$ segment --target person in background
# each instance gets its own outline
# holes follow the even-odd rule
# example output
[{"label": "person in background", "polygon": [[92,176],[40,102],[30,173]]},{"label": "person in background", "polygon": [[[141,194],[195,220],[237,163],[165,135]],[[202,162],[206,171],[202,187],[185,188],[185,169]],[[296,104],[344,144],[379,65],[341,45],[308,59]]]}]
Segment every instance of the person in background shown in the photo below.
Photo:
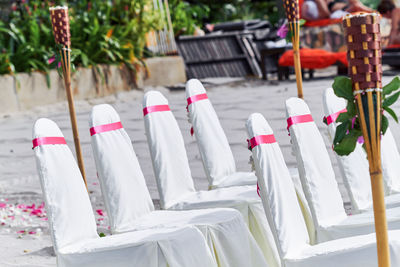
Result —
[{"label": "person in background", "polygon": [[389,40],[389,45],[391,45],[400,44],[400,8],[397,8],[393,1],[391,0],[382,0],[378,7],[378,11],[380,12],[382,16],[388,19],[391,19],[391,30]]},{"label": "person in background", "polygon": [[307,20],[315,20],[331,18],[331,19],[340,18],[349,13],[356,12],[372,12],[373,10],[369,8],[364,5],[358,0],[333,0],[335,1],[329,0],[305,0],[302,6],[301,17]]}]

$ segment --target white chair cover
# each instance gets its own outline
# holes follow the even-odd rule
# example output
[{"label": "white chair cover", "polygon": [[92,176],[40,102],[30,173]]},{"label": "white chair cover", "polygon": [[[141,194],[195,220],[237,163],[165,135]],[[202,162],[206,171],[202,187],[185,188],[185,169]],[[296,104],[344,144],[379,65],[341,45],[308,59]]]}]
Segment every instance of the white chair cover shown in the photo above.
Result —
[{"label": "white chair cover", "polygon": [[381,147],[381,158],[384,182],[385,187],[387,195],[397,194],[396,201],[400,201],[399,192],[400,194],[400,164],[398,164],[400,161],[400,155],[394,138],[391,132],[390,128],[388,128],[385,134],[382,138]]},{"label": "white chair cover", "polygon": [[[282,266],[290,267],[323,266],[333,267],[336,266],[358,267],[371,266],[377,266],[376,247],[374,234],[360,236],[336,240],[327,242],[313,246],[309,245],[307,230],[297,198],[293,183],[289,172],[286,166],[283,156],[277,143],[263,144],[253,147],[252,151],[262,199],[266,214],[274,235],[281,258]],[[274,133],[261,114],[252,114],[247,121],[247,127],[249,138],[261,135],[270,135]],[[399,252],[400,231],[391,231],[390,234],[391,239],[390,244],[392,266],[396,266],[400,263]]]},{"label": "white chair cover", "polygon": [[[371,207],[372,195],[369,171],[369,165],[364,151],[361,145],[357,144],[354,152],[347,156],[339,156],[335,153],[337,157],[340,170],[353,207],[355,212],[369,209]],[[334,93],[332,87],[324,91],[323,98],[324,110],[325,116],[328,116],[346,108],[346,101],[342,98],[337,97]],[[337,123],[333,122],[328,125],[328,134],[332,142],[335,135]]]},{"label": "white chair cover", "polygon": [[[193,129],[196,139],[204,167],[209,183],[211,189],[215,188],[245,185],[255,185],[257,180],[255,174],[250,172],[236,172],[235,161],[226,136],[215,111],[209,99],[208,98],[203,100],[194,102],[188,105],[188,109],[189,121],[193,124]],[[186,98],[196,97],[198,95],[206,94],[206,90],[198,79],[191,79],[186,84]]]},{"label": "white chair cover", "polygon": [[[349,186],[348,190],[351,196],[352,203],[357,209],[361,210],[370,209],[372,204],[372,200],[371,183],[364,180],[370,180],[368,168],[369,168],[366,154],[361,145],[357,144],[355,151],[348,156],[344,157],[338,157],[339,167],[344,177],[348,180],[346,186]],[[396,163],[400,161],[400,155],[389,127],[382,139],[381,150],[382,162],[383,178],[386,194],[389,195],[394,194],[399,192],[400,170],[400,165]],[[328,116],[345,108],[346,106],[346,101],[342,98],[336,96],[332,88],[329,88],[324,91],[323,99],[325,116]],[[332,141],[335,136],[337,122],[332,122],[328,127],[328,132]],[[394,196],[386,199],[387,204],[395,205],[396,201],[400,200],[400,196]],[[352,166],[360,166],[356,169],[350,167]],[[396,205],[399,206],[400,202]]]},{"label": "white chair cover", "polygon": [[[116,233],[146,229],[150,228],[170,226],[193,225],[199,228],[204,235],[219,266],[245,266],[252,253],[249,243],[254,241],[241,215],[238,211],[230,209],[211,209],[180,211],[153,211],[153,207],[148,190],[129,137],[120,124],[120,118],[116,111],[108,104],[93,106],[90,124],[92,131],[98,133],[92,134],[92,145],[99,178],[102,185],[102,192],[105,197],[110,221],[114,222],[111,230]],[[118,124],[116,128],[111,127]]]},{"label": "white chair cover", "polygon": [[[368,162],[366,154],[361,145],[357,144],[355,151],[347,156],[337,156],[339,168],[344,178],[345,186],[349,193],[352,204],[355,210],[355,212],[369,210],[372,208],[372,196]],[[400,162],[399,154],[391,131],[388,129],[382,140],[382,164],[384,179],[385,191],[389,194],[397,192],[397,180],[400,180],[400,165],[395,162]],[[336,96],[332,88],[329,88],[324,91],[323,98],[324,110],[325,116],[329,116],[346,108],[346,101],[342,98]],[[385,200],[388,208],[400,206],[400,194],[386,196]],[[334,120],[328,126],[329,136],[332,142],[335,135],[337,124]]]},{"label": "white chair cover", "polygon": [[[158,186],[160,197],[165,199],[160,201],[163,209],[170,209],[181,210],[226,207],[234,208],[240,211],[249,227],[250,231],[255,238],[270,266],[279,266],[279,259],[273,239],[272,234],[267,223],[260,199],[257,194],[255,186],[246,186],[223,188],[207,191],[201,191],[195,192],[193,187],[187,186],[183,187],[182,184],[187,185],[193,184],[186,153],[183,138],[176,121],[171,111],[165,111],[161,112],[153,112],[148,114],[144,117],[146,133],[151,155],[156,179]],[[145,94],[143,104],[144,109],[150,109],[158,105],[168,105],[167,101],[161,93],[154,91],[150,91]],[[179,186],[179,190],[173,186]],[[164,197],[169,195],[169,199]]]},{"label": "white chair cover", "polygon": [[[94,157],[99,180],[104,198],[111,229],[113,233],[123,232],[127,229],[131,228],[135,220],[143,216],[148,214],[154,210],[153,203],[137,158],[132,146],[131,140],[124,129],[121,128],[92,135],[91,139],[93,152]],[[120,122],[119,116],[111,106],[107,104],[94,106],[90,118],[90,127],[100,127]]]},{"label": "white chair cover", "polygon": [[[346,215],[338,187],[326,147],[315,123],[312,121],[304,123],[294,124],[289,128],[292,144],[295,148],[298,167],[303,190],[310,208],[316,232],[316,242],[323,242],[329,240],[374,232],[374,218],[372,212],[367,212],[350,216]],[[307,105],[302,99],[296,98],[291,98],[286,101],[286,106],[287,118],[311,113]],[[387,211],[389,229],[400,229],[400,208],[394,208]]]},{"label": "white chair cover", "polygon": [[[143,267],[192,266],[217,266],[201,233],[196,228],[188,227],[183,228],[157,229],[101,238],[97,234],[95,220],[89,198],[78,167],[68,146],[63,144],[35,146],[34,150],[38,172],[44,196],[50,226],[50,230],[57,258],[58,266],[139,266]],[[33,139],[47,137],[63,137],[61,131],[53,121],[46,119],[38,119],[33,128]]]}]

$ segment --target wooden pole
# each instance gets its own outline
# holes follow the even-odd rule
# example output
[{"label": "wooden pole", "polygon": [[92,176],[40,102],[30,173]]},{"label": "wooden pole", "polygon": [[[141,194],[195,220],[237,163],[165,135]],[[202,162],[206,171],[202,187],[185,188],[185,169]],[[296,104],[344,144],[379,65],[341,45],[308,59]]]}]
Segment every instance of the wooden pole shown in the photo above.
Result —
[{"label": "wooden pole", "polygon": [[390,256],[388,234],[387,224],[386,217],[386,210],[384,198],[384,192],[382,175],[382,171],[380,170],[374,172],[370,170],[372,188],[373,204],[375,223],[375,227],[377,243],[378,263],[379,267],[390,267]]},{"label": "wooden pole", "polygon": [[65,86],[68,103],[70,118],[71,123],[72,127],[74,141],[76,154],[79,168],[81,172],[86,188],[87,188],[87,183],[82,153],[80,142],[78,129],[75,109],[72,90],[71,89],[71,84],[70,61],[70,49],[67,47],[62,49],[62,60],[64,79]]},{"label": "wooden pole", "polygon": [[303,94],[302,77],[302,73],[300,57],[299,36],[300,26],[299,22],[296,22],[293,28],[295,29],[295,34],[292,39],[293,49],[294,62],[294,66],[295,70],[297,87],[298,97],[303,99]]},{"label": "wooden pole", "polygon": [[349,15],[345,17],[343,24],[346,34],[346,41],[348,46],[349,72],[352,79],[353,88],[353,92],[355,96],[359,120],[365,144],[365,149],[368,157],[372,191],[376,238],[377,242],[377,254],[379,267],[390,267],[390,255],[387,224],[381,161],[381,102],[382,80],[379,25],[377,14],[362,14],[360,15]]},{"label": "wooden pole", "polygon": [[300,33],[299,10],[298,6],[299,4],[298,0],[283,0],[283,3],[288,21],[289,25],[289,29],[292,34],[293,55],[294,59],[294,65],[296,77],[297,89],[297,93],[299,98],[303,98],[302,74],[300,56],[300,43],[299,37]]},{"label": "wooden pole", "polygon": [[53,32],[55,39],[56,44],[62,47],[60,51],[63,75],[68,102],[70,117],[73,133],[76,154],[78,163],[86,188],[87,188],[87,184],[83,161],[82,152],[80,144],[75,110],[73,98],[73,93],[71,89],[71,76],[70,51],[70,46],[71,42],[70,37],[70,30],[69,23],[68,8],[63,6],[64,7],[51,7],[50,10],[51,19]]}]

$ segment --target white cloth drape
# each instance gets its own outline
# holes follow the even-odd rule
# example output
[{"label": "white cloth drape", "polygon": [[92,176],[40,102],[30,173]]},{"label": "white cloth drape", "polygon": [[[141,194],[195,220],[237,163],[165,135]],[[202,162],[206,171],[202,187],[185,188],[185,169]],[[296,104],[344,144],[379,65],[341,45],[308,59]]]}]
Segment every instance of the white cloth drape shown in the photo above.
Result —
[{"label": "white cloth drape", "polygon": [[[131,140],[124,129],[122,128],[91,135],[92,145],[99,178],[109,217],[112,224],[111,231],[117,233],[169,226],[195,225],[204,235],[211,251],[220,266],[235,266],[240,267],[248,264],[248,259],[252,257],[253,249],[257,247],[240,213],[236,210],[220,208],[196,210],[166,211],[155,211],[140,167],[135,153],[133,149]],[[90,123],[90,127],[102,127],[120,122],[120,118],[116,111],[108,104],[93,106]]]},{"label": "white cloth drape", "polygon": [[[158,188],[160,195],[160,201],[163,209],[173,209],[177,210],[198,209],[221,207],[228,207],[237,209],[241,212],[250,230],[264,254],[268,262],[269,266],[278,266],[279,260],[271,231],[269,228],[261,203],[260,199],[257,194],[255,186],[241,186],[222,188],[206,191],[195,191],[184,144],[183,138],[176,121],[171,111],[161,111],[147,114],[144,119],[147,138]],[[143,103],[143,107],[146,108],[157,105],[168,105],[168,102],[161,93],[154,91],[150,91],[145,94]]]},{"label": "white cloth drape", "polygon": [[[375,234],[365,235],[325,242],[317,245],[310,246],[308,237],[307,230],[297,198],[292,180],[277,142],[270,144],[261,144],[253,148],[252,152],[264,207],[269,222],[271,226],[281,259],[282,266],[291,267],[303,267],[316,266],[333,267],[337,266],[358,267],[372,266],[377,267],[377,255],[375,239]],[[269,135],[274,133],[269,125],[261,114],[252,114],[247,121],[247,127],[249,138],[260,135]],[[389,231],[390,241],[391,262],[392,266],[398,266],[400,263],[400,231]]]},{"label": "white cloth drape", "polygon": [[[194,133],[198,146],[203,164],[209,183],[210,189],[225,187],[247,185],[255,185],[257,180],[256,175],[252,172],[237,172],[233,155],[228,142],[227,138],[216,113],[209,99],[208,98],[203,100],[194,102],[188,106],[188,112],[189,120],[193,126]],[[198,79],[191,79],[186,84],[186,98],[194,97],[201,94],[206,94],[206,90]]]},{"label": "white cloth drape", "polygon": [[[100,238],[96,230],[96,224],[90,200],[78,167],[68,146],[64,144],[40,145],[34,149],[38,172],[44,196],[52,240],[57,257],[57,266],[94,266],[107,267],[116,266],[155,267],[216,266],[216,263],[211,254],[204,238],[198,229],[190,227],[156,229]],[[38,119],[33,128],[33,139],[40,137],[63,137],[61,131],[53,121],[46,119]]]},{"label": "white cloth drape", "polygon": [[[346,215],[341,197],[332,167],[330,159],[321,135],[313,121],[304,123],[295,124],[289,127],[292,144],[295,148],[298,168],[303,189],[305,195],[310,209],[316,231],[316,240],[318,243],[334,239],[374,232],[374,218],[372,212],[367,212],[350,216]],[[287,118],[311,113],[307,105],[302,99],[296,98],[291,98],[286,101],[286,106]],[[400,208],[387,209],[387,216],[389,229],[400,229]]]}]

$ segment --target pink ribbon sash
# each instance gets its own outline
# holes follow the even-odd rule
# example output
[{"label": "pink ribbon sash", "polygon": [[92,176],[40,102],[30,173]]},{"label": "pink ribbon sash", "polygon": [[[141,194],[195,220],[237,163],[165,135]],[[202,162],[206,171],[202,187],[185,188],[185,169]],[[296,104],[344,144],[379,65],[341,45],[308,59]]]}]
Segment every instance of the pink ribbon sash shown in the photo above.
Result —
[{"label": "pink ribbon sash", "polygon": [[251,148],[253,148],[261,144],[269,144],[277,142],[273,134],[269,134],[271,135],[262,135],[254,136],[254,137],[250,139],[250,144]]},{"label": "pink ribbon sash", "polygon": [[[208,99],[208,97],[206,93],[202,94],[201,94],[190,96],[192,97],[187,98],[187,104],[186,109],[188,113],[189,111],[189,105],[190,105],[195,102],[202,100]],[[193,136],[194,132],[193,127],[191,127],[190,132],[191,136]]]},{"label": "pink ribbon sash", "polygon": [[143,116],[146,116],[147,114],[155,112],[170,111],[170,109],[169,105],[157,105],[153,106],[149,106],[143,109]]},{"label": "pink ribbon sash", "polygon": [[208,99],[208,97],[206,93],[202,94],[201,94],[190,96],[192,97],[187,98],[187,104],[188,106],[193,103],[201,100]]},{"label": "pink ribbon sash", "polygon": [[293,125],[296,124],[309,122],[313,122],[313,118],[312,118],[311,114],[304,114],[306,115],[301,115],[290,117],[287,120],[287,129],[289,132],[289,128]]},{"label": "pink ribbon sash", "polygon": [[328,125],[329,125],[334,122],[335,122],[338,117],[341,113],[347,112],[347,109],[345,108],[341,110],[330,115],[326,117],[323,118],[326,119]]},{"label": "pink ribbon sash", "polygon": [[91,136],[96,135],[94,134],[105,132],[117,130],[123,128],[122,123],[120,122],[117,122],[113,123],[107,124],[95,126],[91,128],[90,127],[90,132]]},{"label": "pink ribbon sash", "polygon": [[65,138],[63,137],[39,137],[32,140],[33,148],[33,149],[38,146],[45,145],[65,144],[66,144]]}]

